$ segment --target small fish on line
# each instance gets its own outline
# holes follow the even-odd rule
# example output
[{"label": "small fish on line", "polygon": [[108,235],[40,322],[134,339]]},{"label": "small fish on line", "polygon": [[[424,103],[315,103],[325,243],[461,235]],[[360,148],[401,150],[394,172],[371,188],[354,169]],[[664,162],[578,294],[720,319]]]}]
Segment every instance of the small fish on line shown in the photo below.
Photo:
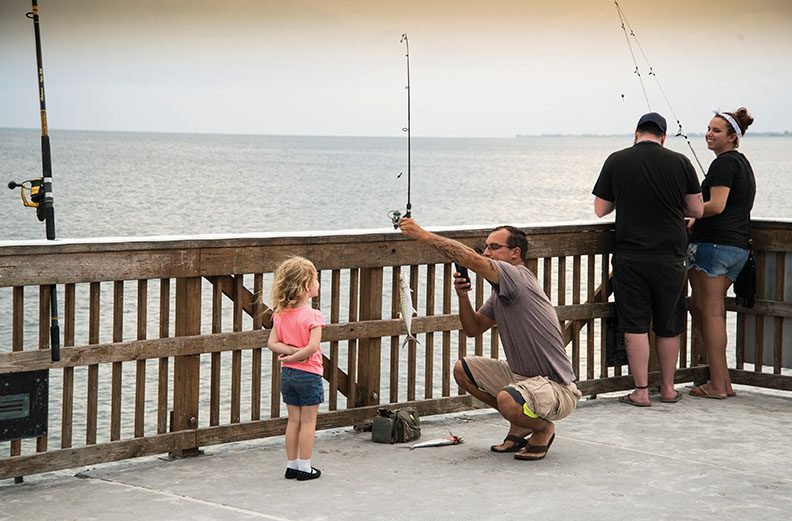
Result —
[{"label": "small fish on line", "polygon": [[409,281],[403,272],[400,275],[400,314],[407,331],[407,336],[401,345],[402,349],[410,340],[420,343],[411,331],[411,326],[413,315],[415,311],[412,304],[412,291],[409,284]]},{"label": "small fish on line", "polygon": [[461,444],[463,442],[463,438],[452,433],[449,433],[449,437],[434,439],[421,442],[409,446],[409,449],[412,450],[419,448],[435,447]]}]

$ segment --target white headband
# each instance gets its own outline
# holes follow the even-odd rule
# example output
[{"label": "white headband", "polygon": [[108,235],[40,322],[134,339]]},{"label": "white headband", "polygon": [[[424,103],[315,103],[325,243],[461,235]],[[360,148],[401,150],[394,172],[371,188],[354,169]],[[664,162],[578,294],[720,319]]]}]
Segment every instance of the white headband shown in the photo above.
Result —
[{"label": "white headband", "polygon": [[716,115],[721,117],[727,121],[731,126],[735,132],[738,136],[743,136],[744,134],[735,120],[729,114],[717,111],[714,111]]}]

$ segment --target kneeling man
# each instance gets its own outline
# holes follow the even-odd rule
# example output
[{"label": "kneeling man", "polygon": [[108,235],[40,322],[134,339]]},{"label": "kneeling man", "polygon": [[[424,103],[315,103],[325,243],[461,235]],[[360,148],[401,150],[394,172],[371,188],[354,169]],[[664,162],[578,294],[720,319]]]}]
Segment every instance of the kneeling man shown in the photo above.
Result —
[{"label": "kneeling man", "polygon": [[533,274],[525,265],[527,254],[527,241],[525,233],[511,226],[500,226],[490,233],[482,256],[466,245],[424,230],[412,218],[401,218],[400,227],[403,234],[435,248],[455,262],[486,278],[492,284],[492,294],[479,310],[474,310],[469,300],[470,282],[458,273],[454,274],[454,286],[459,299],[459,315],[465,333],[469,336],[478,336],[496,324],[507,361],[471,355],[457,361],[454,368],[454,376],[458,384],[471,394],[499,411],[510,423],[510,429],[503,443],[490,447],[493,452],[514,452],[516,459],[534,461],[545,457],[555,437],[554,421],[565,417],[573,411],[581,395],[575,384],[575,374],[565,350],[559,323],[555,310]]}]

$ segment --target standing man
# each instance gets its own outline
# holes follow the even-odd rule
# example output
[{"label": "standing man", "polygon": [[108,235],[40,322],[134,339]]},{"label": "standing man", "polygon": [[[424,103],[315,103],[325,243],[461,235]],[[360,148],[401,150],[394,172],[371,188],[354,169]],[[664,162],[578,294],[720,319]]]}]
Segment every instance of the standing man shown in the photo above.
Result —
[{"label": "standing man", "polygon": [[399,225],[403,234],[435,248],[450,259],[486,278],[492,286],[492,295],[479,310],[474,310],[469,299],[470,281],[458,273],[454,273],[454,286],[459,299],[459,315],[465,334],[476,337],[497,324],[507,361],[477,356],[466,357],[456,362],[454,369],[455,381],[466,391],[499,411],[511,424],[504,443],[490,447],[493,452],[513,452],[516,460],[539,461],[545,457],[555,437],[554,421],[565,417],[573,411],[581,395],[574,382],[575,374],[565,351],[558,319],[555,310],[531,271],[524,264],[527,257],[527,242],[525,233],[511,226],[500,226],[490,233],[482,256],[464,244],[426,231],[412,219],[402,218]]},{"label": "standing man", "polygon": [[694,168],[684,155],[665,149],[666,119],[652,111],[639,119],[632,147],[611,154],[605,162],[593,191],[595,214],[601,218],[616,209],[616,232],[612,264],[614,289],[620,332],[624,332],[630,370],[634,380],[634,391],[620,398],[621,402],[640,407],[650,407],[648,383],[649,343],[648,332],[651,321],[655,333],[661,376],[661,402],[678,402],[682,395],[674,389],[674,378],[680,345],[680,336],[685,326],[685,303],[687,235],[685,217],[700,218],[703,212],[701,189]]}]

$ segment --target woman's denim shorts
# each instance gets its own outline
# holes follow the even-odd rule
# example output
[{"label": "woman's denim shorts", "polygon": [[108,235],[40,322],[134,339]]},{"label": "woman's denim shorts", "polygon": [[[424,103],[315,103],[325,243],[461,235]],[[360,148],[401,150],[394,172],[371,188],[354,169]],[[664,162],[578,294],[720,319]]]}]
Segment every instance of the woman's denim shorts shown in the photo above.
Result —
[{"label": "woman's denim shorts", "polygon": [[689,245],[689,268],[695,268],[706,273],[709,277],[714,277],[726,275],[732,282],[736,280],[738,276],[749,256],[749,250],[729,245],[722,245],[710,243],[693,243]]},{"label": "woman's denim shorts", "polygon": [[284,401],[287,405],[298,406],[307,406],[318,405],[324,401],[324,389],[321,375],[288,367],[281,368],[281,391]]}]

